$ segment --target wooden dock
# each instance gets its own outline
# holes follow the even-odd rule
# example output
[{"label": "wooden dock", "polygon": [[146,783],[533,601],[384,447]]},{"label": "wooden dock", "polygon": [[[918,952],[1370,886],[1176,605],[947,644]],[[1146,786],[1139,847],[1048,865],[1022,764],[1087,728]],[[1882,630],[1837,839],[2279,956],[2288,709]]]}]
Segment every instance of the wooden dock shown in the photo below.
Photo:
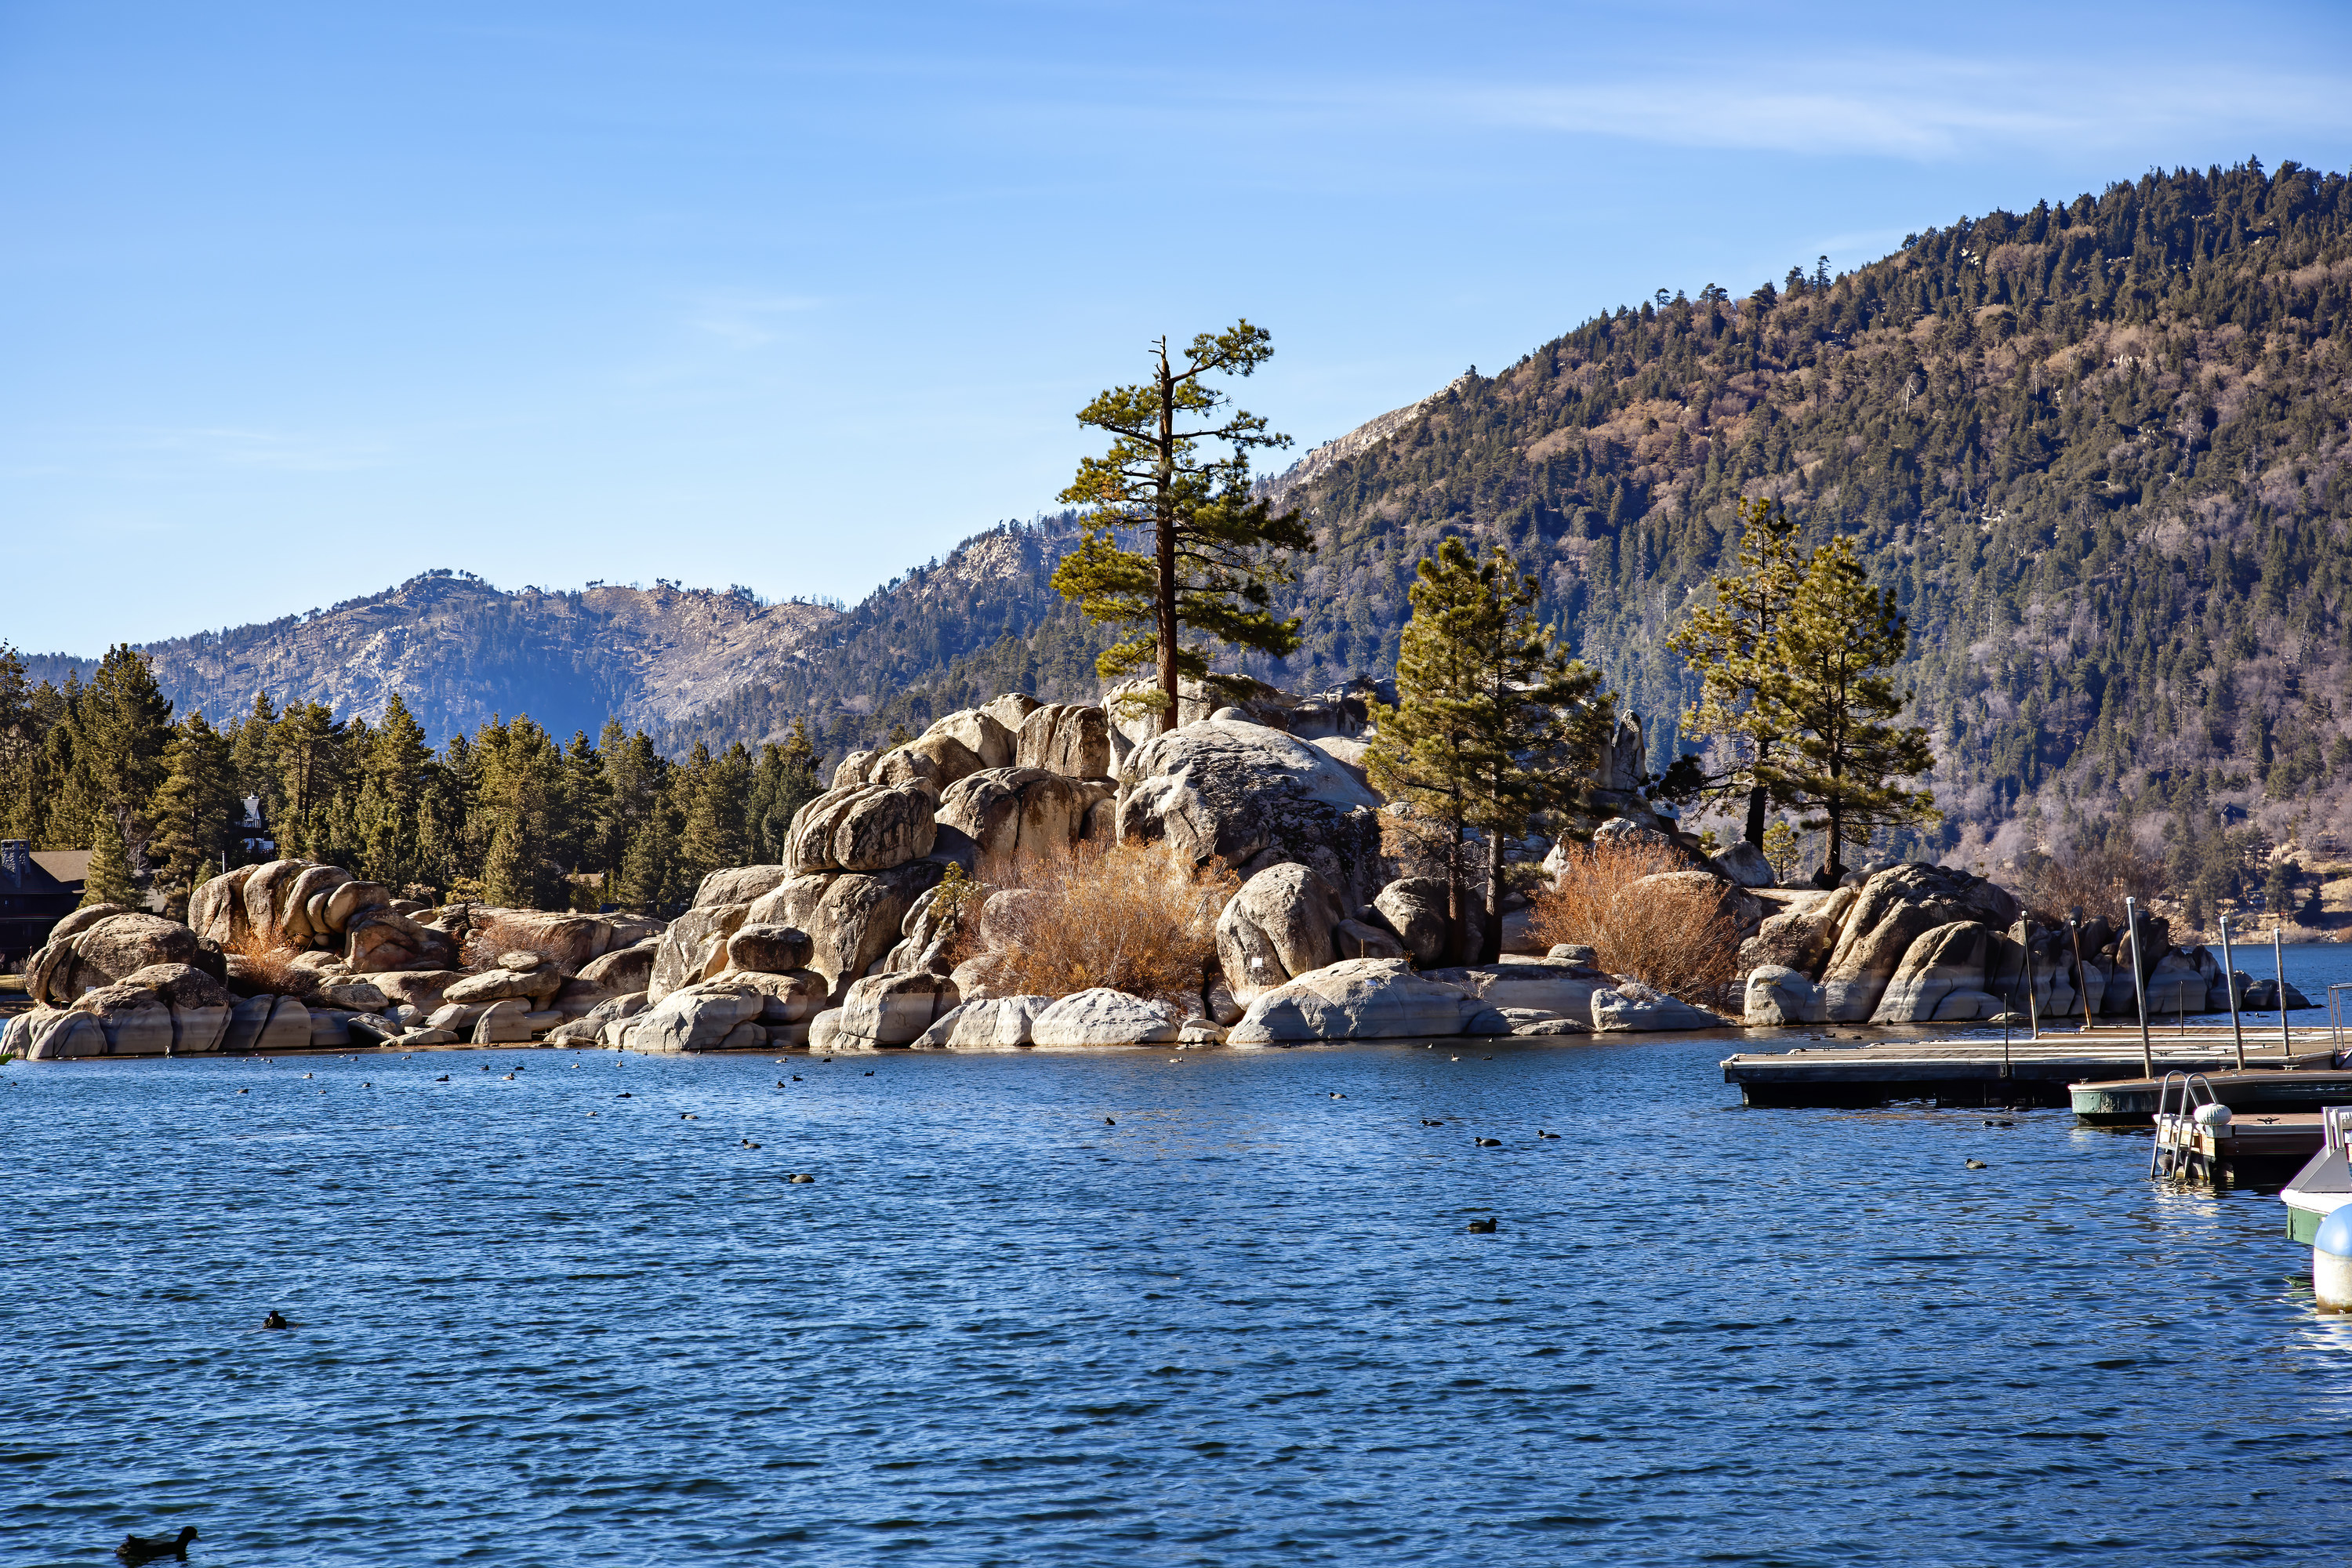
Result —
[{"label": "wooden dock", "polygon": [[[1863,1107],[1906,1100],[1927,1100],[1951,1107],[2075,1105],[2074,1088],[2118,1080],[2147,1083],[2146,1108],[2122,1102],[2100,1111],[2119,1121],[2147,1122],[2155,1110],[2155,1085],[2168,1071],[2235,1074],[2239,1060],[2235,1040],[2228,1026],[2152,1031],[2149,1046],[2157,1079],[2147,1080],[2138,1029],[2116,1026],[2061,1032],[2045,1028],[2038,1041],[2019,1033],[2009,1040],[1979,1031],[1939,1039],[1885,1039],[1851,1045],[1815,1045],[1773,1054],[1740,1053],[1721,1061],[1725,1081],[1740,1086],[1746,1105],[1762,1107]],[[2249,1030],[2245,1058],[2250,1078],[2296,1079],[2310,1072],[2348,1090],[2326,1103],[2352,1103],[2352,1073],[2336,1073],[2335,1038],[2327,1027],[2297,1027],[2288,1054],[2274,1025],[2264,1038]],[[2317,1110],[2317,1102],[2289,1106],[2261,1101],[2263,1110]],[[2309,1089],[2327,1093],[2331,1087],[2312,1083]]]}]

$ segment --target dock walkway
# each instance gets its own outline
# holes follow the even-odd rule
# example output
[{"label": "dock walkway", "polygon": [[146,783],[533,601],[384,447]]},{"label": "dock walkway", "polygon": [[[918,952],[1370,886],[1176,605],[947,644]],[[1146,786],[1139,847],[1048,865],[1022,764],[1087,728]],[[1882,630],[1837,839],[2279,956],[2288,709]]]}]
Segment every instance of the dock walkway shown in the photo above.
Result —
[{"label": "dock walkway", "polygon": [[[1725,1081],[1740,1086],[1746,1105],[1764,1107],[1854,1107],[1921,1098],[1954,1107],[2071,1105],[2073,1085],[2146,1079],[2139,1031],[2136,1026],[2043,1032],[2039,1040],[1976,1034],[1942,1039],[1883,1041],[1853,1046],[1819,1045],[1772,1054],[1739,1053],[1721,1061]],[[2147,1109],[2119,1104],[2114,1109],[2125,1118],[2146,1121],[2154,1109],[2154,1084],[2172,1071],[2236,1074],[2240,1056],[2227,1026],[2155,1032],[2148,1042],[2157,1078],[2147,1081]],[[2249,1079],[2315,1072],[2342,1082],[2347,1089],[2329,1103],[2352,1103],[2352,1073],[2336,1073],[2335,1038],[2328,1027],[2298,1027],[2286,1052],[2274,1026],[2263,1037],[2249,1030],[2245,1058]]]}]

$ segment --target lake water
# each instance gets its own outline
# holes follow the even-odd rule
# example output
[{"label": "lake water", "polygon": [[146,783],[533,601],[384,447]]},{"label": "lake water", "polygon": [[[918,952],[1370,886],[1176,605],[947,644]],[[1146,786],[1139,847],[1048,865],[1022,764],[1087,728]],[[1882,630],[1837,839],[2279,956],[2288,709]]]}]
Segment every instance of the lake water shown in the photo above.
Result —
[{"label": "lake water", "polygon": [[0,1563],[98,1563],[124,1531],[201,1530],[192,1560],[213,1564],[1160,1563],[2300,1563],[2338,1558],[2352,1515],[2352,1323],[2318,1314],[2273,1198],[2164,1192],[2144,1178],[2147,1142],[2033,1113],[1744,1110],[1715,1066],[1738,1037],[1562,1044],[703,1060],[528,1050],[325,1060],[22,1064],[0,1071],[7,1213],[0,1350]]}]

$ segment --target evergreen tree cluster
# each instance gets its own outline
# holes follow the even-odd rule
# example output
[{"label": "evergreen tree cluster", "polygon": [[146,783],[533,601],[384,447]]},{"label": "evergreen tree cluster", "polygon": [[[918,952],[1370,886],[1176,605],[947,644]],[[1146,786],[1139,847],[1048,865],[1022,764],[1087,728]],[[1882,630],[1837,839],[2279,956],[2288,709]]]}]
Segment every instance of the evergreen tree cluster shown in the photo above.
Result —
[{"label": "evergreen tree cluster", "polygon": [[390,694],[380,721],[339,717],[325,704],[257,699],[238,721],[215,727],[199,709],[175,720],[145,657],[125,645],[109,651],[87,685],[70,671],[62,686],[28,680],[24,659],[0,644],[0,836],[28,838],[37,847],[93,849],[89,900],[129,903],[151,888],[179,910],[194,888],[223,868],[285,856],[336,864],[390,887],[531,909],[622,907],[666,912],[683,906],[708,871],[732,865],[781,862],[792,815],[823,790],[821,756],[804,724],[789,725],[782,742],[690,746],[681,761],[664,757],[649,735],[608,720],[594,741],[582,729],[565,744],[527,717],[493,717],[436,750],[399,692]]}]

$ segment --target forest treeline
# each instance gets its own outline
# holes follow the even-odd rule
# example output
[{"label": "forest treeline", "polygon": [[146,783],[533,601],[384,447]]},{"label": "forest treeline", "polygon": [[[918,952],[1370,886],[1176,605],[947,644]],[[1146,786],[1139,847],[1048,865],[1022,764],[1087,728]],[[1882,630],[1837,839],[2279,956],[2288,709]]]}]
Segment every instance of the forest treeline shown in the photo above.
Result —
[{"label": "forest treeline", "polygon": [[145,657],[124,645],[109,651],[86,684],[72,671],[62,685],[27,679],[22,658],[0,645],[0,837],[28,838],[36,847],[94,848],[88,887],[90,900],[129,903],[150,889],[178,910],[194,887],[222,868],[287,856],[339,865],[403,892],[540,909],[619,907],[666,913],[683,905],[709,869],[780,859],[791,816],[821,791],[821,758],[803,726],[792,726],[782,742],[690,746],[681,760],[665,758],[649,735],[608,721],[596,739],[579,730],[564,742],[526,717],[495,718],[435,749],[397,692],[378,721],[339,717],[326,704],[257,699],[247,712],[215,725],[201,710],[175,716]]}]

